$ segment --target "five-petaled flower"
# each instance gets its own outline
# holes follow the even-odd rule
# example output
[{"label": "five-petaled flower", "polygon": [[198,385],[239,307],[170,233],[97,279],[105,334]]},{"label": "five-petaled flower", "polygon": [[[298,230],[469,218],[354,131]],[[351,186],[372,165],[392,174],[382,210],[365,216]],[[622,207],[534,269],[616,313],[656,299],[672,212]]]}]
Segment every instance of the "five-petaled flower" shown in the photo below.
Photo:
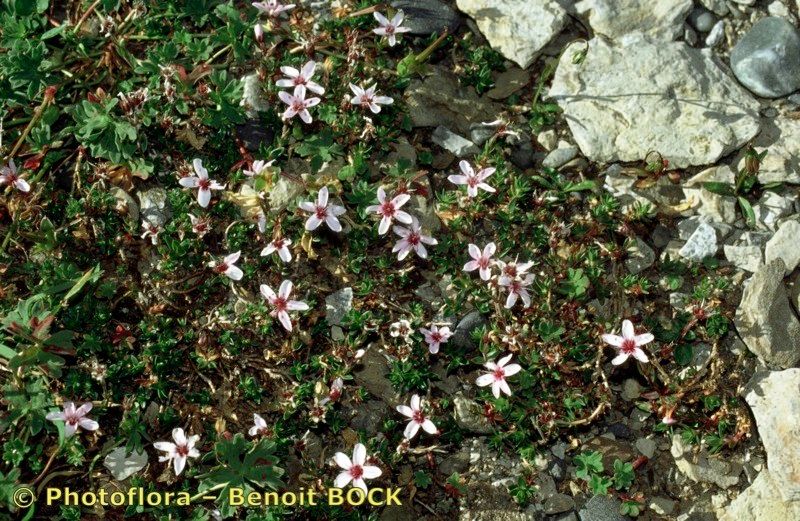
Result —
[{"label": "five-petaled flower", "polygon": [[427,251],[424,244],[433,245],[439,244],[437,240],[430,236],[423,235],[421,231],[420,225],[416,218],[412,218],[412,222],[408,228],[397,226],[393,226],[394,233],[401,237],[394,246],[392,252],[398,252],[398,260],[402,260],[413,250],[420,258],[427,259]]},{"label": "five-petaled flower", "polygon": [[393,98],[386,96],[379,96],[375,94],[377,84],[373,84],[370,88],[365,89],[351,83],[350,86],[351,91],[356,95],[351,98],[350,103],[354,106],[359,106],[363,108],[367,108],[374,113],[377,114],[381,111],[380,105],[389,105],[393,103]]},{"label": "five-petaled flower", "polygon": [[512,395],[511,391],[505,379],[516,374],[521,370],[520,364],[508,364],[513,355],[510,354],[496,362],[486,362],[483,366],[491,372],[484,374],[477,378],[476,384],[482,387],[492,385],[492,392],[495,398],[499,398],[501,391],[507,395]]},{"label": "five-petaled flower", "polygon": [[157,243],[158,235],[161,231],[159,226],[147,220],[142,220],[142,227],[144,231],[141,236],[142,240],[149,237],[152,245],[156,245]]},{"label": "five-petaled flower", "polygon": [[432,324],[429,329],[421,328],[419,330],[424,336],[426,343],[428,344],[430,353],[434,354],[438,353],[441,344],[446,343],[453,334],[448,326],[444,326],[440,328],[436,325]]},{"label": "five-petaled flower", "polygon": [[30,192],[30,186],[28,182],[20,177],[19,177],[16,165],[12,158],[5,167],[0,168],[0,185],[10,185],[22,192]]},{"label": "five-petaled flower", "polygon": [[184,469],[188,458],[196,458],[200,456],[199,451],[194,447],[199,439],[199,435],[192,435],[187,438],[182,428],[175,428],[172,432],[173,442],[162,441],[156,442],[152,445],[158,450],[167,453],[159,457],[159,462],[172,461],[176,476],[180,475]]},{"label": "five-petaled flower", "polygon": [[299,114],[302,121],[309,124],[313,121],[308,109],[320,103],[320,98],[314,97],[306,99],[306,88],[303,84],[295,87],[293,94],[283,91],[278,92],[279,98],[288,106],[281,119],[288,120]]},{"label": "five-petaled flower", "polygon": [[215,272],[223,274],[235,281],[241,280],[243,276],[243,271],[234,264],[240,259],[241,252],[237,251],[224,257],[222,261],[218,263],[213,261],[209,262],[209,266],[213,268]]},{"label": "five-petaled flower", "polygon": [[433,422],[425,416],[421,408],[421,400],[419,396],[415,394],[411,397],[410,406],[402,405],[398,405],[396,408],[397,411],[410,419],[404,431],[405,438],[410,440],[415,437],[421,427],[424,430],[430,434],[437,434],[438,430]]},{"label": "five-petaled flower", "polygon": [[337,217],[345,213],[345,208],[333,204],[329,204],[329,192],[327,186],[324,186],[319,190],[316,202],[304,201],[299,204],[300,209],[311,213],[305,224],[305,229],[309,231],[313,231],[324,221],[331,230],[335,232],[339,232],[343,229]]},{"label": "five-petaled flower", "polygon": [[99,424],[95,421],[87,417],[93,406],[91,402],[86,402],[76,409],[74,402],[66,402],[62,412],[51,412],[46,415],[46,419],[52,421],[65,421],[65,437],[70,437],[75,434],[79,427],[88,431],[94,431],[99,428]]},{"label": "five-petaled flower", "polygon": [[534,278],[532,274],[529,274],[524,277],[515,277],[501,276],[498,280],[499,285],[507,287],[509,293],[505,305],[508,310],[516,304],[518,298],[521,298],[524,304],[524,308],[530,307],[531,301],[527,288],[533,281]]},{"label": "five-petaled flower", "polygon": [[399,10],[394,16],[390,22],[384,15],[378,12],[373,13],[374,17],[380,25],[380,27],[373,29],[373,33],[382,36],[386,36],[390,46],[394,46],[397,42],[397,34],[408,32],[412,29],[405,27],[400,27],[404,19],[404,14],[402,10]]},{"label": "five-petaled flower", "polygon": [[491,258],[494,254],[496,250],[496,246],[494,242],[489,242],[484,248],[482,252],[477,245],[470,243],[468,247],[469,254],[473,260],[468,262],[464,265],[464,271],[470,272],[478,269],[481,279],[485,281],[490,279],[491,275],[491,268],[492,262]]},{"label": "five-petaled flower", "polygon": [[278,0],[266,0],[259,2],[253,2],[252,5],[257,8],[260,12],[272,17],[277,17],[282,13],[290,10],[294,8],[296,4],[290,4],[284,5],[278,2]]},{"label": "five-petaled flower", "polygon": [[254,420],[254,425],[247,431],[250,436],[262,435],[268,431],[268,426],[265,420],[258,414],[254,412],[253,416]]},{"label": "five-petaled flower", "polygon": [[612,361],[612,365],[619,365],[625,362],[631,356],[643,363],[647,363],[650,360],[640,347],[654,341],[654,335],[650,333],[644,333],[636,336],[632,321],[625,319],[622,324],[622,336],[607,334],[602,334],[602,340],[619,351],[619,353]]},{"label": "five-petaled flower", "polygon": [[198,194],[197,199],[200,206],[206,208],[210,202],[211,196],[211,190],[220,190],[224,189],[224,185],[220,185],[216,181],[209,179],[208,172],[198,157],[193,160],[193,167],[195,171],[195,175],[183,177],[178,181],[180,185],[187,188],[198,188]]},{"label": "five-petaled flower", "polygon": [[459,165],[462,175],[451,175],[447,177],[449,181],[457,185],[466,185],[469,198],[477,197],[478,192],[478,188],[488,192],[495,192],[496,190],[484,181],[493,174],[496,169],[492,167],[487,167],[475,172],[472,166],[465,160],[460,160]]},{"label": "five-petaled flower", "polygon": [[283,262],[287,263],[291,261],[292,257],[291,253],[288,247],[293,242],[289,239],[280,237],[272,240],[261,252],[260,256],[267,256],[273,253],[277,252],[279,257]]},{"label": "five-petaled flower", "polygon": [[341,452],[337,452],[334,456],[334,460],[339,467],[344,470],[335,478],[334,485],[337,488],[342,488],[352,482],[352,486],[362,489],[366,493],[368,489],[364,480],[378,478],[382,473],[381,469],[376,466],[366,465],[367,455],[366,448],[362,443],[357,443],[354,448],[353,453],[352,460],[345,454]]},{"label": "five-petaled flower", "polygon": [[197,217],[192,214],[188,214],[192,225],[192,231],[200,237],[202,237],[211,230],[211,223],[209,218],[205,216]]},{"label": "five-petaled flower", "polygon": [[288,299],[294,286],[290,280],[284,280],[280,285],[278,295],[266,284],[260,285],[260,291],[263,296],[273,308],[270,314],[274,317],[277,317],[285,329],[290,332],[292,331],[292,324],[289,316],[288,311],[301,311],[308,310],[309,306],[305,302]]},{"label": "five-petaled flower", "polygon": [[271,167],[275,160],[267,161],[261,160],[257,160],[252,163],[251,169],[246,169],[242,172],[247,176],[251,177],[261,175],[267,168]]},{"label": "five-petaled flower", "polygon": [[401,222],[407,224],[412,224],[412,216],[404,211],[399,209],[410,200],[410,195],[405,193],[397,195],[392,200],[387,200],[385,190],[380,186],[377,191],[378,205],[367,206],[366,211],[371,213],[375,213],[382,216],[378,231],[380,235],[385,234],[389,229],[393,219],[396,219]]},{"label": "five-petaled flower", "polygon": [[300,70],[290,66],[283,66],[279,69],[288,77],[277,80],[276,85],[279,87],[295,87],[301,85],[305,86],[307,90],[319,94],[324,94],[325,90],[321,85],[311,80],[314,74],[316,68],[316,64],[313,60],[309,60]]}]

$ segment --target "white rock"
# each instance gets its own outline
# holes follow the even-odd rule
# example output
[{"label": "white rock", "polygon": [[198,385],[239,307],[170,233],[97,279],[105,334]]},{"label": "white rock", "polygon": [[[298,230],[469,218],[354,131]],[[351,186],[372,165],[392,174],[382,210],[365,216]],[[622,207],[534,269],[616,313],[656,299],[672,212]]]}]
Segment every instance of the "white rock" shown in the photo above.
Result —
[{"label": "white rock", "polygon": [[706,36],[705,43],[706,47],[714,47],[719,44],[722,40],[724,36],[725,32],[725,26],[723,20],[719,20],[712,28],[708,35]]},{"label": "white rock", "polygon": [[680,434],[674,434],[672,438],[671,454],[674,458],[678,470],[693,481],[704,483],[713,483],[722,488],[729,488],[737,484],[742,470],[741,464],[733,460],[727,460],[709,455],[705,449],[697,450],[683,440]]},{"label": "white rock", "polygon": [[701,222],[689,238],[684,246],[678,252],[680,256],[693,261],[701,261],[706,258],[715,256],[718,250],[717,233],[712,226],[705,222]]},{"label": "white rock", "polygon": [[544,148],[549,151],[553,150],[556,146],[558,139],[555,130],[552,129],[539,133],[536,137],[537,142]]},{"label": "white rock", "polygon": [[800,222],[794,220],[790,220],[783,223],[775,234],[767,243],[765,250],[765,261],[768,263],[775,259],[779,258],[783,260],[786,265],[785,275],[789,275],[800,263]]},{"label": "white rock", "polygon": [[550,0],[504,0],[500,2],[493,0],[457,0],[457,7],[475,20],[479,28],[494,49],[524,69],[530,65],[538,53],[564,26],[567,20],[567,13],[557,2]]},{"label": "white rock", "polygon": [[656,259],[656,255],[653,249],[644,241],[640,237],[635,237],[633,243],[628,249],[629,256],[625,261],[626,268],[633,274],[637,274],[652,266]]},{"label": "white rock", "polygon": [[683,23],[692,8],[692,0],[652,0],[645,2],[638,0],[583,0],[575,4],[577,12],[583,14],[588,13],[589,22],[594,32],[612,39],[617,39],[629,33],[640,32],[661,40],[674,40],[680,37],[683,32]]},{"label": "white rock", "polygon": [[723,248],[726,259],[740,269],[750,272],[756,272],[763,264],[763,258],[761,250],[758,246],[740,245],[730,245],[726,244]]},{"label": "white rock", "polygon": [[764,192],[761,198],[757,204],[753,205],[753,209],[756,216],[758,226],[763,229],[774,230],[777,226],[778,221],[783,217],[787,216],[794,212],[794,198],[785,197],[775,192],[769,190]]},{"label": "white rock", "polygon": [[431,140],[436,144],[460,158],[476,154],[481,151],[473,142],[455,133],[444,127],[438,126],[431,135]]},{"label": "white rock", "polygon": [[104,465],[111,473],[114,478],[118,481],[122,481],[133,475],[145,467],[148,461],[148,456],[146,452],[140,452],[132,451],[130,455],[126,455],[126,447],[117,447],[108,454],[104,460]]},{"label": "white rock", "polygon": [[760,473],[749,487],[743,491],[725,508],[718,513],[718,521],[795,521],[800,519],[800,502],[784,502],[780,495],[781,482],[774,479],[767,469]]},{"label": "white rock", "polygon": [[[769,121],[760,134],[753,141],[753,145],[758,152],[769,150],[760,167],[758,177],[760,182],[765,183],[782,182],[800,184],[800,149],[797,145],[800,140],[800,121],[784,117],[779,117]],[[744,168],[744,154],[740,154],[739,169]]]},{"label": "white rock", "polygon": [[650,150],[657,150],[676,167],[709,164],[740,147],[759,132],[758,103],[714,62],[708,53],[690,47],[682,42],[655,41],[639,34],[631,34],[614,44],[597,37],[588,42],[588,51],[582,63],[573,63],[573,53],[584,49],[584,44],[575,43],[565,50],[558,66],[549,95],[561,106],[576,141],[585,156],[597,162],[641,161]]},{"label": "white rock", "polygon": [[782,371],[769,371],[756,372],[748,383],[745,398],[753,413],[767,456],[767,466],[770,474],[779,485],[779,492],[785,501],[800,501],[800,392],[800,369],[793,368]]}]

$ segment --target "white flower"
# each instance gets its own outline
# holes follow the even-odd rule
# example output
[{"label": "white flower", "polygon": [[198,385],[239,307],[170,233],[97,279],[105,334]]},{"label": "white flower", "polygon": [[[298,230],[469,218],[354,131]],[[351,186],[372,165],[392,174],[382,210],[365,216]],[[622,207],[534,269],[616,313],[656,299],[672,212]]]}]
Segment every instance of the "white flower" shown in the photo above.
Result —
[{"label": "white flower", "polygon": [[428,344],[430,353],[434,354],[438,353],[441,344],[446,342],[453,334],[448,326],[439,327],[431,324],[430,329],[420,328],[419,330],[424,336],[425,340]]},{"label": "white flower", "polygon": [[396,338],[400,337],[405,340],[408,341],[412,332],[411,324],[407,319],[402,319],[396,322],[395,322],[390,325],[390,336]]},{"label": "white flower", "polygon": [[496,190],[484,181],[497,170],[491,167],[485,168],[480,170],[476,173],[470,164],[465,160],[460,160],[459,165],[463,175],[452,175],[448,176],[448,180],[453,183],[459,185],[467,185],[468,196],[472,198],[478,195],[478,188],[482,189],[488,192],[495,192]]},{"label": "white flower", "polygon": [[255,436],[265,432],[268,428],[266,421],[258,414],[254,414],[253,416],[254,420],[254,425],[249,429],[248,434],[251,436]]},{"label": "white flower", "polygon": [[301,209],[311,213],[305,224],[305,229],[311,231],[315,229],[324,221],[331,230],[335,232],[340,232],[342,228],[337,216],[343,215],[346,211],[345,208],[337,205],[329,204],[329,192],[327,186],[323,186],[319,191],[316,203],[308,201],[302,202],[298,205]]},{"label": "white flower", "polygon": [[496,363],[492,362],[488,362],[483,365],[491,372],[477,377],[476,384],[482,387],[492,385],[492,392],[495,398],[500,398],[500,391],[510,396],[512,393],[505,379],[518,373],[521,369],[521,366],[517,364],[511,364],[507,365],[512,357],[512,353],[501,359]]},{"label": "white flower", "polygon": [[358,86],[351,83],[350,86],[351,91],[356,95],[351,98],[350,103],[354,106],[359,106],[370,109],[373,113],[378,114],[381,110],[380,105],[389,105],[393,103],[393,98],[386,96],[377,96],[375,92],[377,84],[374,84],[366,90]]},{"label": "white flower", "polygon": [[311,80],[315,72],[316,64],[313,60],[310,60],[299,70],[293,67],[287,66],[280,67],[280,70],[288,77],[277,80],[276,85],[279,87],[295,87],[299,85],[304,85],[308,90],[317,94],[322,94],[326,91],[322,86]]},{"label": "white flower", "polygon": [[273,253],[277,252],[279,257],[283,262],[287,263],[291,261],[292,257],[291,253],[288,247],[293,243],[290,239],[278,238],[271,241],[261,252],[260,256],[267,256]]},{"label": "white flower", "polygon": [[275,17],[286,11],[293,9],[296,5],[294,4],[281,5],[277,0],[266,0],[259,2],[254,2],[251,4],[261,12],[267,14],[268,16]]},{"label": "white flower", "polygon": [[521,277],[534,265],[533,261],[526,262],[521,264],[516,261],[511,262],[497,261],[501,271],[500,276],[502,280],[503,277],[508,278],[514,278]]},{"label": "white flower", "polygon": [[352,460],[345,454],[341,452],[337,452],[334,457],[336,464],[344,470],[336,477],[334,484],[335,488],[342,488],[352,482],[353,486],[361,489],[366,493],[368,489],[364,480],[377,478],[383,473],[379,467],[365,464],[367,457],[366,448],[362,443],[357,443],[354,448],[353,453]]},{"label": "white flower", "polygon": [[512,278],[504,276],[500,277],[498,281],[499,285],[507,287],[509,292],[505,305],[507,309],[512,308],[520,297],[524,304],[524,308],[530,307],[531,301],[527,288],[533,281],[533,275],[529,274],[522,278],[518,277]]},{"label": "white flower", "polygon": [[396,34],[408,32],[412,29],[405,27],[400,27],[404,19],[404,14],[402,10],[399,10],[392,19],[390,22],[384,15],[378,12],[373,13],[374,17],[380,25],[380,28],[373,29],[373,33],[387,37],[390,46],[394,46],[397,42]]},{"label": "white flower", "polygon": [[254,25],[254,32],[255,40],[260,43],[262,43],[264,38],[264,26],[259,22]]},{"label": "white flower", "polygon": [[379,214],[382,218],[379,227],[379,234],[382,235],[388,231],[394,218],[403,223],[408,224],[412,224],[412,216],[406,212],[399,209],[410,200],[410,194],[400,194],[396,196],[391,200],[387,200],[385,191],[383,187],[379,187],[377,193],[377,197],[380,204],[366,207],[367,212]]},{"label": "white flower", "polygon": [[195,446],[200,437],[197,435],[186,437],[182,428],[175,428],[172,432],[174,443],[165,441],[155,442],[153,445],[156,449],[167,453],[159,458],[159,462],[172,461],[176,476],[180,475],[184,469],[188,458],[196,458],[201,455]]},{"label": "white flower", "polygon": [[290,332],[292,331],[292,324],[287,311],[301,311],[308,310],[309,306],[305,303],[301,301],[290,300],[289,297],[293,288],[292,282],[288,280],[284,280],[281,284],[277,295],[268,285],[263,284],[259,287],[262,295],[273,308],[270,316],[277,317],[285,329]]},{"label": "white flower", "polygon": [[464,266],[464,271],[470,272],[478,269],[480,274],[481,279],[485,281],[490,279],[491,275],[491,270],[490,270],[492,262],[491,258],[494,254],[496,250],[496,246],[494,242],[489,242],[484,248],[482,252],[477,245],[469,243],[468,248],[469,253],[473,260],[468,262]]},{"label": "white flower", "polygon": [[46,414],[45,419],[52,421],[65,421],[65,437],[70,437],[75,434],[79,427],[89,431],[94,431],[99,428],[99,424],[95,421],[87,417],[93,406],[91,402],[87,402],[76,409],[74,402],[66,402],[62,412],[53,412]]},{"label": "white flower", "polygon": [[395,244],[392,251],[398,253],[398,260],[403,260],[412,250],[420,257],[424,259],[427,258],[427,250],[423,244],[434,245],[438,244],[438,241],[432,237],[428,236],[422,234],[420,226],[416,218],[412,218],[412,222],[409,228],[394,226],[393,232],[402,238]]},{"label": "white flower", "polygon": [[142,226],[144,230],[141,236],[142,240],[149,237],[152,245],[156,245],[157,243],[158,235],[161,231],[159,227],[152,223],[146,220],[142,220]]},{"label": "white flower", "polygon": [[241,269],[234,265],[239,260],[241,252],[237,250],[237,252],[227,255],[220,263],[210,262],[209,266],[213,268],[215,272],[224,274],[234,281],[238,281],[242,279],[243,273]]},{"label": "white flower", "polygon": [[253,162],[251,170],[244,170],[243,173],[247,176],[251,177],[260,175],[263,171],[272,166],[274,160],[269,161],[257,160]]},{"label": "white flower", "polygon": [[612,361],[612,365],[619,365],[625,362],[631,356],[643,363],[647,363],[650,360],[640,347],[654,341],[654,335],[650,333],[644,333],[636,336],[632,321],[625,319],[622,324],[622,336],[610,334],[603,334],[601,338],[607,343],[617,349],[619,353]]},{"label": "white flower", "polygon": [[192,231],[200,237],[202,237],[211,230],[211,226],[210,219],[204,216],[200,217],[197,217],[192,214],[188,214],[192,225]]},{"label": "white flower", "polygon": [[211,190],[220,190],[224,189],[224,185],[220,185],[216,181],[209,179],[207,170],[203,167],[202,162],[198,157],[193,160],[193,167],[196,175],[183,177],[179,181],[180,185],[187,188],[198,188],[198,195],[197,200],[201,207],[206,208],[210,202],[211,196]]},{"label": "white flower", "polygon": [[19,177],[17,169],[13,159],[10,159],[7,165],[0,168],[0,185],[4,185],[8,184],[22,192],[30,192],[30,186],[28,182],[20,177]]},{"label": "white flower", "polygon": [[293,94],[282,91],[278,92],[278,96],[288,107],[282,116],[282,119],[287,120],[299,115],[302,121],[309,124],[313,121],[308,108],[315,106],[321,102],[320,98],[314,97],[306,99],[306,88],[303,84],[295,87]]},{"label": "white flower", "polygon": [[410,418],[410,422],[407,425],[404,431],[405,438],[410,440],[415,437],[420,428],[431,434],[437,434],[438,430],[432,421],[425,416],[421,409],[421,398],[416,394],[411,397],[410,407],[405,405],[397,405],[396,410],[406,417]]}]

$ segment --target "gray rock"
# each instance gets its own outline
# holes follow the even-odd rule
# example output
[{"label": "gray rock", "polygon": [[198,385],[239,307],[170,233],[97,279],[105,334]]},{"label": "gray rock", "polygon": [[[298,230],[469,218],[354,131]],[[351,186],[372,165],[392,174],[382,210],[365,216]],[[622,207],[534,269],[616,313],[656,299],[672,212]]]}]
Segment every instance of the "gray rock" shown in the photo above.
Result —
[{"label": "gray rock", "polygon": [[121,188],[113,185],[110,190],[115,198],[117,211],[126,214],[128,219],[138,224],[139,216],[139,208],[135,200],[126,191]]},{"label": "gray rock", "polygon": [[750,278],[743,292],[740,304],[736,313],[735,324],[740,336],[750,351],[769,364],[785,368],[795,366],[800,359],[800,322],[791,307],[783,281],[785,270],[785,263],[780,259],[776,259],[766,264]]},{"label": "gray rock", "polygon": [[625,521],[626,517],[620,514],[620,502],[612,497],[603,495],[598,495],[591,498],[578,513],[579,521]]},{"label": "gray rock", "polygon": [[453,402],[454,410],[453,415],[456,422],[460,427],[470,432],[481,434],[488,434],[493,432],[492,426],[488,422],[486,418],[482,413],[482,407],[477,402],[466,397],[460,392],[453,396]]},{"label": "gray rock", "polygon": [[389,409],[384,402],[377,400],[369,400],[360,404],[354,408],[355,413],[350,422],[350,427],[356,430],[362,430],[369,436],[375,436],[381,429],[383,418],[389,413]]},{"label": "gray rock", "polygon": [[246,75],[241,78],[242,88],[242,98],[240,105],[244,108],[246,113],[249,118],[256,118],[259,112],[265,112],[269,110],[269,105],[261,89],[262,82],[259,78],[258,73],[254,72]]},{"label": "gray rock", "polygon": [[768,263],[778,258],[782,259],[786,266],[785,271],[785,275],[789,275],[800,263],[800,223],[796,220],[788,220],[781,225],[773,237],[767,242],[765,250],[765,262]]},{"label": "gray rock", "polygon": [[611,39],[617,39],[634,32],[643,33],[650,37],[663,40],[675,40],[683,34],[683,23],[692,8],[692,0],[652,0],[648,2],[643,2],[639,0],[583,0],[574,5],[578,13],[589,13],[589,23],[596,34],[600,34]]},{"label": "gray rock", "polygon": [[727,244],[722,247],[727,260],[740,269],[750,272],[757,272],[763,264],[763,256],[760,247],[748,245],[729,245]]},{"label": "gray rock", "polygon": [[548,153],[541,165],[546,168],[552,168],[557,169],[570,161],[576,157],[578,153],[578,149],[575,147],[570,146],[564,147],[557,148]]},{"label": "gray rock", "polygon": [[474,143],[442,126],[438,126],[433,132],[431,138],[433,142],[448,151],[460,158],[475,155],[481,151]]},{"label": "gray rock", "polygon": [[637,274],[652,266],[655,261],[656,257],[655,251],[645,242],[640,237],[635,237],[632,245],[628,249],[629,256],[625,261],[626,268],[633,274]]},{"label": "gray rock", "polygon": [[770,471],[764,469],[748,488],[743,491],[726,507],[719,512],[718,517],[719,521],[795,521],[800,519],[800,502],[785,502],[780,494],[782,483],[779,479],[775,479]]},{"label": "gray rock", "polygon": [[139,212],[142,218],[156,226],[162,227],[168,221],[171,216],[171,209],[167,197],[167,193],[165,189],[160,187],[155,187],[138,193],[139,203]]},{"label": "gray rock", "polygon": [[607,432],[613,434],[615,438],[629,440],[633,438],[633,433],[628,426],[621,422],[615,422],[608,426]]},{"label": "gray rock", "polygon": [[759,434],[767,455],[767,466],[771,475],[780,486],[778,491],[785,501],[800,501],[800,427],[800,369],[793,368],[782,371],[761,371],[753,375],[747,386],[745,393],[745,399],[751,408],[757,424]]},{"label": "gray rock", "polygon": [[800,32],[786,19],[775,17],[767,17],[758,22],[744,35],[731,52],[731,67],[738,80],[755,94],[769,98],[775,98],[785,96],[800,88]]},{"label": "gray rock", "polygon": [[524,69],[529,66],[542,48],[561,31],[567,20],[567,12],[554,0],[506,0],[499,2],[492,0],[457,0],[457,7],[475,20],[480,30],[495,50]]},{"label": "gray rock", "polygon": [[729,9],[727,5],[726,0],[700,0],[699,3],[714,13],[718,16],[724,16],[729,13]]},{"label": "gray rock", "polygon": [[707,32],[711,30],[717,21],[717,17],[713,13],[706,9],[698,6],[689,13],[687,20],[690,25],[700,32]]},{"label": "gray rock", "polygon": [[543,505],[543,510],[545,514],[550,515],[557,514],[573,510],[575,506],[573,498],[565,494],[557,493],[546,498]]},{"label": "gray rock", "polygon": [[718,45],[722,40],[725,34],[725,25],[723,20],[719,20],[712,28],[708,34],[705,39],[705,45],[710,48]]},{"label": "gray rock", "polygon": [[128,455],[126,447],[117,447],[108,454],[104,459],[103,464],[117,481],[122,481],[137,473],[147,465],[148,461],[148,456],[146,452],[139,452],[133,451]]},{"label": "gray rock", "polygon": [[387,376],[390,370],[389,364],[384,354],[374,346],[367,349],[360,361],[360,364],[353,374],[356,384],[362,386],[373,395],[381,399],[388,404],[391,405],[397,404],[395,398],[396,394],[390,381]]},{"label": "gray rock", "polygon": [[456,32],[462,21],[458,13],[445,3],[438,0],[394,0],[390,3],[394,9],[402,9],[405,15],[403,26],[409,28],[411,34],[426,36],[435,33],[439,34],[446,30],[452,35]]},{"label": "gray rock", "polygon": [[353,300],[353,290],[349,286],[327,296],[325,300],[326,304],[326,319],[329,325],[338,326],[342,326],[342,320],[352,308]]},{"label": "gray rock", "polygon": [[716,255],[718,249],[717,234],[716,230],[709,224],[705,222],[700,222],[696,229],[688,239],[686,243],[678,252],[680,256],[686,259],[699,262],[708,257],[712,257]]},{"label": "gray rock", "polygon": [[[761,183],[783,183],[800,184],[800,150],[796,145],[800,140],[800,121],[784,116],[766,121],[761,133],[753,140],[752,145],[759,153],[767,149],[769,151],[760,166],[758,178]],[[738,165],[740,169],[744,167],[744,153],[740,153]]]},{"label": "gray rock", "polygon": [[461,349],[473,349],[477,347],[476,343],[471,337],[473,331],[487,324],[487,320],[477,311],[472,311],[463,317],[458,323],[449,342],[455,347]]},{"label": "gray rock", "polygon": [[495,86],[486,93],[488,97],[495,100],[502,100],[521,89],[530,82],[531,77],[528,71],[516,67],[512,67],[507,70],[497,75],[495,79]]},{"label": "gray rock", "polygon": [[448,477],[454,473],[464,473],[469,468],[470,460],[470,454],[469,450],[465,450],[461,450],[448,456],[439,463],[438,469],[441,474]]},{"label": "gray rock", "polygon": [[648,506],[652,511],[659,515],[668,516],[672,514],[677,502],[665,497],[657,496],[650,499]]},{"label": "gray rock", "polygon": [[693,481],[700,483],[713,483],[722,488],[730,488],[738,483],[742,467],[740,463],[730,460],[726,461],[722,458],[709,455],[705,449],[696,452],[692,446],[683,440],[680,434],[674,434],[672,440],[671,453],[675,460],[676,465],[679,471]]},{"label": "gray rock", "polygon": [[737,149],[756,135],[759,130],[758,103],[720,68],[709,55],[682,42],[665,42],[650,39],[640,34],[631,34],[614,43],[598,37],[589,41],[587,55],[582,63],[573,63],[573,53],[586,49],[584,44],[574,43],[562,54],[549,94],[561,107],[577,144],[586,157],[597,162],[641,161],[650,150],[660,150],[674,167],[709,164]]},{"label": "gray rock", "polygon": [[640,453],[650,459],[652,459],[655,453],[657,447],[657,443],[653,440],[648,438],[641,438],[636,440],[635,446]]},{"label": "gray rock", "polygon": [[632,401],[638,399],[641,393],[642,389],[641,385],[634,378],[629,378],[623,381],[622,388],[622,398],[627,401]]},{"label": "gray rock", "polygon": [[753,209],[756,216],[757,224],[759,228],[767,230],[775,230],[781,218],[788,216],[794,212],[794,199],[790,197],[785,197],[772,191],[765,191],[757,204],[753,205]]},{"label": "gray rock", "polygon": [[511,162],[517,167],[524,170],[525,169],[532,168],[535,164],[535,152],[532,143],[527,138],[512,149],[510,157]]}]

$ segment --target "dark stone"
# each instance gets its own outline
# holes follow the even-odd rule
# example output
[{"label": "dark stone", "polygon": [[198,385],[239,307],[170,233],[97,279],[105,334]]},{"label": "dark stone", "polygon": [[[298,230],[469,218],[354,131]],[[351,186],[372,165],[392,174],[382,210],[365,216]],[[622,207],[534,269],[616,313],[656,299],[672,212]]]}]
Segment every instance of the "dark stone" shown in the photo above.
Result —
[{"label": "dark stone", "polygon": [[535,152],[532,143],[528,139],[524,140],[518,145],[513,148],[510,158],[511,162],[517,167],[524,170],[533,167],[535,163]]},{"label": "dark stone", "polygon": [[566,463],[561,458],[554,457],[554,459],[550,462],[548,467],[548,471],[551,477],[557,482],[563,481],[566,476]]},{"label": "dark stone", "polygon": [[472,311],[463,317],[456,326],[453,336],[449,342],[455,347],[461,349],[473,349],[477,347],[477,344],[471,337],[473,331],[487,324],[487,320],[477,311]]},{"label": "dark stone", "polygon": [[243,143],[246,149],[251,152],[257,152],[261,145],[269,146],[274,142],[275,132],[270,128],[266,122],[258,118],[249,119],[243,123],[236,126],[236,134]]},{"label": "dark stone", "polygon": [[433,33],[439,34],[446,29],[453,35],[461,24],[461,18],[456,11],[446,4],[437,0],[395,0],[391,4],[394,8],[403,10],[405,15],[403,26],[410,28],[410,34],[427,36]]},{"label": "dark stone", "polygon": [[626,425],[619,422],[608,425],[608,432],[612,433],[617,438],[629,440],[633,438],[633,434],[630,428]]}]

